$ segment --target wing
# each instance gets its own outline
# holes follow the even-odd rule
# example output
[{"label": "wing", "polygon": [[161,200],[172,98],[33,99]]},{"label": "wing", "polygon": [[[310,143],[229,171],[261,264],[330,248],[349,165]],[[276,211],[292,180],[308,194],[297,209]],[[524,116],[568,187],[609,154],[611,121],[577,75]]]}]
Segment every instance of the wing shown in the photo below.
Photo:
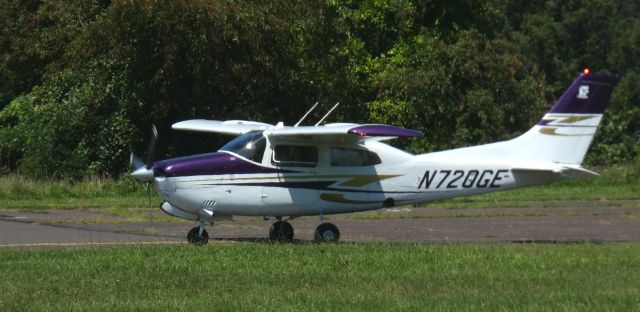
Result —
[{"label": "wing", "polygon": [[271,128],[264,133],[271,138],[276,138],[297,139],[311,141],[342,141],[346,140],[350,141],[365,140],[368,138],[378,138],[382,137],[388,139],[399,137],[418,137],[423,136],[422,132],[415,130],[402,128],[394,126],[378,124],[368,124],[362,125],[341,123],[339,124],[330,124],[323,126],[288,127],[278,128]]},{"label": "wing", "polygon": [[223,133],[221,134],[240,135],[255,130],[264,130],[274,126],[272,125],[258,122],[239,120],[221,121],[213,120],[195,119],[193,120],[188,120],[176,123],[172,125],[172,128],[176,130],[182,130],[202,132]]},{"label": "wing", "polygon": [[380,124],[366,124],[362,125],[350,123],[337,123],[320,126],[286,127],[279,125],[275,126],[265,123],[240,120],[221,121],[213,120],[196,119],[179,122],[174,124],[171,127],[176,130],[181,130],[239,135],[255,130],[264,130],[266,135],[272,138],[281,138],[320,141],[346,140],[353,141],[371,139],[379,140],[382,139],[390,139],[398,137],[418,137],[423,136],[422,132],[415,130]]}]

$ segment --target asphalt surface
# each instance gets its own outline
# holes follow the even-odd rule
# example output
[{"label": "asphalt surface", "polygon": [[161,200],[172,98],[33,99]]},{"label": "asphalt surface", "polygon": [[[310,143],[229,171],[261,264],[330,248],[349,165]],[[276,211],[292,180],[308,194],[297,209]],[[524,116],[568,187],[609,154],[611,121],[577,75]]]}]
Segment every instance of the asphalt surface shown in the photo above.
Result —
[{"label": "asphalt surface", "polygon": [[[327,221],[336,224],[341,232],[341,241],[348,242],[497,243],[509,242],[524,243],[640,242],[640,201],[591,202],[565,201],[553,203],[546,202],[530,203],[524,208],[451,209],[403,207],[360,213],[331,216]],[[102,213],[98,211],[54,210],[34,212],[0,209],[0,247],[17,246],[61,246],[127,244],[174,244],[185,243],[187,231],[195,225],[191,222],[127,222],[126,218]],[[273,220],[267,221],[257,218],[240,218],[233,221],[220,222],[207,229],[210,235],[210,241],[267,242],[268,230]],[[294,226],[296,242],[312,241],[314,230],[318,223],[318,218],[305,217],[289,221]],[[162,212],[153,212],[160,217]]]}]

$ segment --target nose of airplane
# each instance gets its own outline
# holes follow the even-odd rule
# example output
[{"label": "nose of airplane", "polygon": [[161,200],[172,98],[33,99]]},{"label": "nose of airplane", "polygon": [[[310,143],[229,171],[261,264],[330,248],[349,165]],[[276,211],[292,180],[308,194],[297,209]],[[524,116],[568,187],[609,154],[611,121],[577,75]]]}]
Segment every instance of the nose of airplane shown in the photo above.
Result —
[{"label": "nose of airplane", "polygon": [[149,181],[153,179],[154,177],[154,172],[153,168],[146,168],[146,166],[142,166],[134,171],[130,174],[136,179],[142,181]]}]

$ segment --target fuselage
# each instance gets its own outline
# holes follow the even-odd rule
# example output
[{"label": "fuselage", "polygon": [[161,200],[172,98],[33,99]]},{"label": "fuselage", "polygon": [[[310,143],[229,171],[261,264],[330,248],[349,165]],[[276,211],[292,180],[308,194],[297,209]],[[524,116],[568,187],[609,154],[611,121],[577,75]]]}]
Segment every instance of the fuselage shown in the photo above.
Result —
[{"label": "fuselage", "polygon": [[[308,144],[302,141],[292,141],[268,142],[263,136],[255,136],[264,142],[264,148],[248,153],[244,150],[223,149],[219,152],[166,160],[154,163],[155,182],[163,200],[182,211],[206,219],[225,218],[234,215],[257,216],[296,216],[347,213],[401,205],[422,203],[454,197],[509,189],[536,184],[548,183],[558,179],[542,172],[538,177],[512,170],[516,164],[488,161],[463,162],[439,157],[431,159],[428,154],[417,156],[412,155],[377,141],[363,141],[358,145],[333,142]],[[237,146],[260,145],[240,137]],[[261,153],[262,157],[256,157],[255,153]]]}]

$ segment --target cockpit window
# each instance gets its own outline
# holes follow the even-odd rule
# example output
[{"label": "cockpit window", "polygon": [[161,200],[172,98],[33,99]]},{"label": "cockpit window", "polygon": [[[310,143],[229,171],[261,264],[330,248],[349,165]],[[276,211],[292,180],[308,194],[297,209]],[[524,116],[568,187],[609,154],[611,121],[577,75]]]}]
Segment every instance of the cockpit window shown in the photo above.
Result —
[{"label": "cockpit window", "polygon": [[261,163],[264,153],[266,145],[266,140],[263,135],[263,131],[254,130],[247,133],[238,137],[224,145],[219,151],[225,151],[232,152],[246,158],[256,162]]}]

